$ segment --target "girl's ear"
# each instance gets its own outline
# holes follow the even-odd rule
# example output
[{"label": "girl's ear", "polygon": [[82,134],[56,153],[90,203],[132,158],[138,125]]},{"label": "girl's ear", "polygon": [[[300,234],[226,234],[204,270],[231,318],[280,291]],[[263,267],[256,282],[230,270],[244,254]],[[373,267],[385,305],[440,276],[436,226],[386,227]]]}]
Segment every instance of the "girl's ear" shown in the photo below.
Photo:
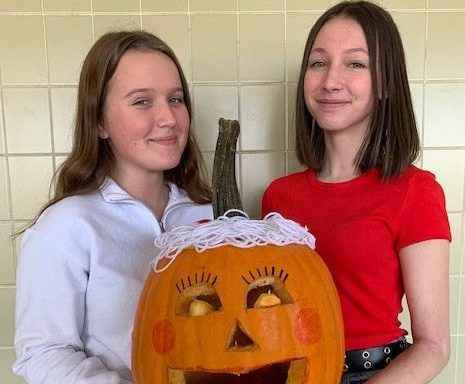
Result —
[{"label": "girl's ear", "polygon": [[109,138],[109,134],[108,133],[105,129],[100,123],[98,126],[98,134],[99,138],[103,139],[107,139]]}]

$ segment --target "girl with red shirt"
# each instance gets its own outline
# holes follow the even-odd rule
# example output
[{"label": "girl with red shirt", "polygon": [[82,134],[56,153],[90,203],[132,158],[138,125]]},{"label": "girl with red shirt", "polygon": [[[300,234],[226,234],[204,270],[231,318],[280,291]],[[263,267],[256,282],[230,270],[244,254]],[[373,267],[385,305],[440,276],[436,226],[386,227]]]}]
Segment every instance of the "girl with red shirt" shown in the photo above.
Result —
[{"label": "girl with red shirt", "polygon": [[[316,249],[330,268],[340,296],[345,326],[346,358],[342,383],[397,384],[429,383],[444,368],[448,360],[450,347],[449,332],[448,284],[450,232],[442,189],[432,174],[411,165],[418,156],[420,146],[408,82],[402,41],[392,17],[381,7],[366,1],[344,1],[332,7],[321,16],[310,31],[305,49],[297,92],[296,111],[296,149],[298,160],[309,169],[276,180],[268,187],[263,197],[263,215],[275,211],[304,225],[316,236]],[[407,344],[398,317],[402,310],[401,302],[405,293],[411,318],[413,345]]]}]

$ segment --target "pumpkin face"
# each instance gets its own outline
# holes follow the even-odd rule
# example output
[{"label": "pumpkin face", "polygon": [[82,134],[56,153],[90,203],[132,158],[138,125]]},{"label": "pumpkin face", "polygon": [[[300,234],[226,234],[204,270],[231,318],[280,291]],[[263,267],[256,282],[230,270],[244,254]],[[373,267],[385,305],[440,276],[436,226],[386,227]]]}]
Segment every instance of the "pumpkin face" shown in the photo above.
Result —
[{"label": "pumpkin face", "polygon": [[220,384],[236,383],[259,384],[337,384],[340,379],[344,357],[342,320],[338,298],[330,274],[318,255],[307,246],[294,244],[285,246],[267,245],[244,249],[228,245],[206,250],[200,253],[191,248],[183,250],[169,267],[161,273],[150,272],[140,300],[133,337],[133,373],[136,384]]}]

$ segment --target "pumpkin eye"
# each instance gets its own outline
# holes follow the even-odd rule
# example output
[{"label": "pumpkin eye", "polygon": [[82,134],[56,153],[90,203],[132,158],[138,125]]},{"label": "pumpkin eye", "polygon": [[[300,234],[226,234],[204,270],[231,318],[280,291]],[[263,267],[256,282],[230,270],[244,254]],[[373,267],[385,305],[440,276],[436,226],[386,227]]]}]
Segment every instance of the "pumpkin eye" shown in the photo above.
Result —
[{"label": "pumpkin eye", "polygon": [[222,305],[217,292],[213,285],[209,283],[202,283],[194,286],[188,287],[183,291],[181,293],[176,308],[176,315],[185,316],[202,316],[221,310]]},{"label": "pumpkin eye", "polygon": [[267,308],[279,305],[289,304],[293,303],[292,298],[281,280],[276,278],[273,276],[266,276],[255,279],[249,286],[247,296],[247,309],[254,308]]}]

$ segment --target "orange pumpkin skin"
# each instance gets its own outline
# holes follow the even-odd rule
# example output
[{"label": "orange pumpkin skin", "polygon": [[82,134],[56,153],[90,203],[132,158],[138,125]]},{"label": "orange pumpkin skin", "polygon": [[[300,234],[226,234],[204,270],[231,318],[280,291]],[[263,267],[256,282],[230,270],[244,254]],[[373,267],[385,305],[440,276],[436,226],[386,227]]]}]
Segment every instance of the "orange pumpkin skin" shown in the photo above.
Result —
[{"label": "orange pumpkin skin", "polygon": [[[303,378],[287,382],[302,384],[339,384],[344,358],[343,326],[339,300],[329,272],[317,253],[303,245],[289,245],[283,246],[267,245],[244,249],[226,245],[199,253],[192,248],[184,249],[167,269],[160,273],[150,272],[140,299],[133,336],[132,362],[134,379],[136,384],[159,384],[184,383],[172,378],[173,370],[192,372],[229,373],[239,376],[277,362],[305,361]],[[200,316],[192,316],[185,312],[179,304],[184,290],[195,290],[200,285],[206,285],[217,294],[220,302],[215,310]],[[262,308],[252,308],[247,301],[255,281],[259,281],[258,286],[263,285],[264,280],[278,282],[282,292],[283,303]],[[191,382],[223,383],[236,381],[223,379],[201,380]],[[239,346],[235,338],[238,330],[247,335],[245,340],[238,338]],[[250,379],[248,383],[263,382]]]}]

